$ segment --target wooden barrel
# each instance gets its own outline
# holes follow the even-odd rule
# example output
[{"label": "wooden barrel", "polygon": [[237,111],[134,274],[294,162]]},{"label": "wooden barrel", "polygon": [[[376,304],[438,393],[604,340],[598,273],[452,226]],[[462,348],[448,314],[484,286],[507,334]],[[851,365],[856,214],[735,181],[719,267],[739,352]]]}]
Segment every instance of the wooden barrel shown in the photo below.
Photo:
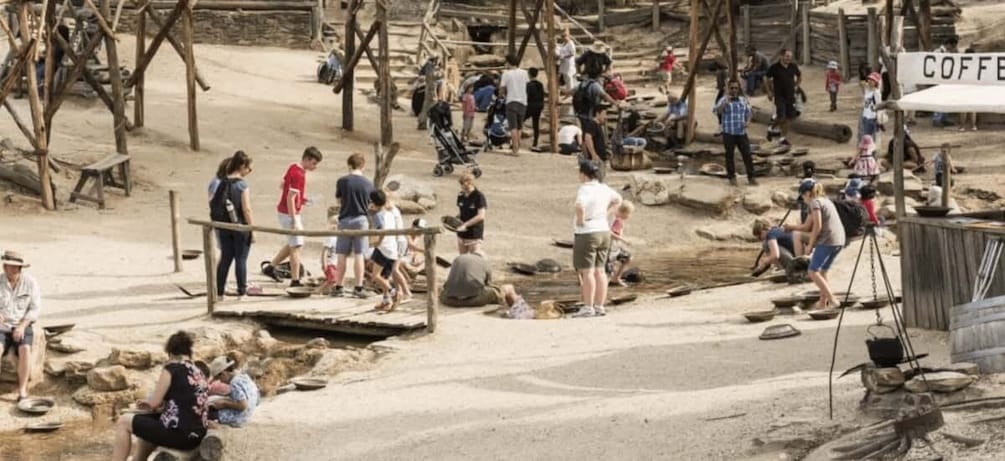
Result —
[{"label": "wooden barrel", "polygon": [[950,323],[951,362],[971,362],[978,365],[982,373],[996,373],[1005,372],[1005,295],[980,301],[955,306],[951,308]]}]

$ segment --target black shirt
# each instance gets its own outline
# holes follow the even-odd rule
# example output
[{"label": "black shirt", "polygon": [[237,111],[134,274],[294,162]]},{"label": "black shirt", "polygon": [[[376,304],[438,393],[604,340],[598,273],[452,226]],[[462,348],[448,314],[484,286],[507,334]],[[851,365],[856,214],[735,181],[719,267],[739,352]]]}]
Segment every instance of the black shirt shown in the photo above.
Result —
[{"label": "black shirt", "polygon": [[526,89],[527,101],[527,112],[529,113],[538,112],[542,110],[544,106],[545,91],[542,83],[537,80],[532,80],[527,83]]},{"label": "black shirt", "polygon": [[780,98],[786,101],[795,102],[796,77],[801,77],[801,72],[795,62],[791,63],[786,67],[777,62],[768,69],[767,77],[772,79],[773,83],[774,94],[776,98]]},{"label": "black shirt", "polygon": [[336,198],[340,200],[340,205],[338,218],[339,220],[367,215],[370,202],[370,194],[374,189],[372,182],[363,175],[350,174],[338,179],[336,186]]},{"label": "black shirt", "polygon": [[[465,222],[475,217],[478,213],[479,209],[487,208],[487,203],[485,197],[479,190],[476,189],[466,196],[463,191],[458,194],[457,200],[457,204],[460,214],[460,219]],[[466,231],[458,233],[458,237],[467,240],[479,240],[483,238],[484,226],[484,220],[469,227]]]}]

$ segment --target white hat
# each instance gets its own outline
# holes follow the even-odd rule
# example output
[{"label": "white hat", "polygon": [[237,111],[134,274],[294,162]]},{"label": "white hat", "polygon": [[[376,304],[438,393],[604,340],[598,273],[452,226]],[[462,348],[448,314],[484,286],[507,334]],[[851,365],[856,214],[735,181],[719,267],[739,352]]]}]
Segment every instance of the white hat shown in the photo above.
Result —
[{"label": "white hat", "polygon": [[226,356],[218,356],[209,364],[210,374],[209,378],[214,378],[224,371],[228,369],[236,363],[232,360],[228,360]]},{"label": "white hat", "polygon": [[25,268],[27,268],[31,265],[27,263],[24,258],[20,253],[13,251],[7,250],[2,253],[2,256],[0,256],[0,264],[7,266],[15,266]]},{"label": "white hat", "polygon": [[835,61],[829,61],[827,65],[827,69],[833,69],[835,70],[839,68],[838,63]]}]

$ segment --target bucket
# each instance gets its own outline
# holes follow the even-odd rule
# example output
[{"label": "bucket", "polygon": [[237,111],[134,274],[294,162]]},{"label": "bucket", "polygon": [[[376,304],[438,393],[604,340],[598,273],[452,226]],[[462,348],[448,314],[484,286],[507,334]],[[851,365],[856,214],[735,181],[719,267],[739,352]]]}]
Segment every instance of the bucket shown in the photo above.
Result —
[{"label": "bucket", "polygon": [[979,365],[981,373],[996,373],[1005,372],[1005,295],[976,302],[953,306],[950,313],[950,337],[951,359],[952,363],[969,362]]}]

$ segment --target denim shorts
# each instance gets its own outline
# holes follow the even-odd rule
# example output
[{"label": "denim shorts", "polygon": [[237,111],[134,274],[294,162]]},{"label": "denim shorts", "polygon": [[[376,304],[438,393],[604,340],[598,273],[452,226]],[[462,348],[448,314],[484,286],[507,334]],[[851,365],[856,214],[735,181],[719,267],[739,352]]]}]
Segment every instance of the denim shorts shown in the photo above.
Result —
[{"label": "denim shorts", "polygon": [[828,271],[836,258],[836,257],[843,248],[841,245],[816,245],[813,250],[808,270],[810,272]]},{"label": "denim shorts", "polygon": [[0,344],[3,348],[3,353],[5,353],[12,350],[16,356],[17,355],[19,346],[31,346],[33,342],[33,330],[31,324],[25,328],[23,339],[19,342],[16,342],[13,337],[13,331],[5,332],[0,331]]},{"label": "denim shorts", "polygon": [[[335,250],[337,255],[348,255],[352,254],[359,255],[365,255],[369,245],[367,237],[337,237]],[[365,214],[360,216],[350,217],[344,218],[339,220],[338,225],[339,230],[367,230],[369,227],[369,221]]]}]

